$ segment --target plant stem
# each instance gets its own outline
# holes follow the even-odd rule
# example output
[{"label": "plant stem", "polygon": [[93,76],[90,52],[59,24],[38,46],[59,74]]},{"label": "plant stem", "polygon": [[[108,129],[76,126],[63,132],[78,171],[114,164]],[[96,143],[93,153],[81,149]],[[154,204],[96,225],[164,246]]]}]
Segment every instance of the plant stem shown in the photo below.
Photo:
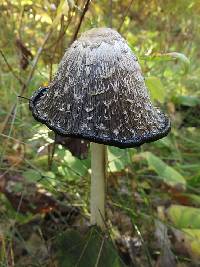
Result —
[{"label": "plant stem", "polygon": [[105,194],[106,166],[106,148],[107,147],[102,144],[91,143],[91,172],[92,170],[91,177],[91,197],[90,201],[91,209],[91,217],[90,221],[92,225],[97,224],[95,225],[99,226],[102,230],[105,229]]}]

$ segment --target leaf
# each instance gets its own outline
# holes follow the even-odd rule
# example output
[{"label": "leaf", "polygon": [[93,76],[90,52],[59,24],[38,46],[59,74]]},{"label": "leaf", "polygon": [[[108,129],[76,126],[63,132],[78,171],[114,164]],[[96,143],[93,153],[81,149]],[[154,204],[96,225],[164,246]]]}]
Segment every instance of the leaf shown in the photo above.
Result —
[{"label": "leaf", "polygon": [[95,267],[93,266],[103,267],[107,266],[112,267],[120,267],[125,266],[121,261],[110,239],[100,232],[97,227],[91,227],[86,233],[82,235],[74,230],[69,230],[66,232],[61,234],[57,241],[58,253],[57,252],[60,267],[72,267],[76,266],[87,267]]},{"label": "leaf", "polygon": [[116,172],[119,171],[124,170],[125,167],[130,163],[129,160],[129,155],[126,153],[128,153],[126,149],[123,149],[123,150],[119,148],[111,146],[109,146],[108,149],[108,170],[112,172]]},{"label": "leaf", "polygon": [[191,194],[187,194],[187,196],[190,201],[193,205],[200,205],[200,196],[199,195]]},{"label": "leaf", "polygon": [[187,206],[175,205],[171,205],[167,210],[167,215],[170,220],[170,221],[176,226],[174,227],[181,228],[200,229],[200,209]]},{"label": "leaf", "polygon": [[194,107],[200,104],[200,99],[198,97],[194,96],[185,96],[181,95],[181,96],[176,97],[176,99],[174,100],[176,104],[180,104],[181,105],[190,107]]},{"label": "leaf", "polygon": [[147,86],[150,91],[151,96],[153,99],[158,101],[162,103],[164,102],[166,95],[166,91],[160,79],[156,77],[152,76],[146,78],[146,82]]},{"label": "leaf", "polygon": [[184,74],[186,74],[189,70],[190,61],[189,60],[183,53],[175,52],[171,52],[167,53],[155,53],[147,56],[143,56],[139,58],[143,60],[154,61],[166,61],[177,60],[177,59],[183,63],[184,65]]},{"label": "leaf", "polygon": [[177,171],[173,168],[168,165],[163,161],[159,158],[150,152],[143,152],[145,153],[141,153],[147,161],[150,168],[154,170],[158,175],[160,179],[168,185],[174,187],[180,187],[185,190],[186,182],[183,176]]},{"label": "leaf", "polygon": [[169,52],[171,53],[166,53],[166,55],[174,59],[178,59],[179,60],[184,64],[185,72],[186,73],[188,72],[190,63],[189,59],[182,53],[174,52]]},{"label": "leaf", "polygon": [[185,249],[193,260],[200,260],[200,229],[191,229],[185,228],[181,230],[173,229],[173,232],[176,238],[176,242],[177,240],[180,244],[182,252],[183,251],[185,251]]},{"label": "leaf", "polygon": [[61,154],[63,152],[62,150],[64,150],[64,158],[62,166],[59,167],[59,172],[69,180],[73,180],[84,176],[88,173],[88,169],[90,166],[90,159],[82,160],[75,158],[77,157],[72,156],[71,152],[62,148],[61,151],[60,150]]},{"label": "leaf", "polygon": [[167,148],[171,150],[175,149],[174,148],[174,146],[172,142],[168,137],[164,137],[164,138],[158,140],[154,142],[154,145],[159,147],[160,148]]},{"label": "leaf", "polygon": [[192,258],[199,259],[200,259],[200,230],[198,229],[183,229],[183,230],[185,234],[185,244],[187,248],[189,253],[192,257]]},{"label": "leaf", "polygon": [[200,209],[192,207],[179,205],[172,205],[166,210],[166,214],[168,218],[173,224],[177,229],[172,229],[174,233],[177,240],[183,248],[183,250],[186,249],[187,251],[193,259],[200,259]]},{"label": "leaf", "polygon": [[41,177],[38,171],[31,169],[30,170],[26,170],[23,174],[23,176],[28,180],[26,181],[33,182],[37,182],[40,178],[41,180]]}]

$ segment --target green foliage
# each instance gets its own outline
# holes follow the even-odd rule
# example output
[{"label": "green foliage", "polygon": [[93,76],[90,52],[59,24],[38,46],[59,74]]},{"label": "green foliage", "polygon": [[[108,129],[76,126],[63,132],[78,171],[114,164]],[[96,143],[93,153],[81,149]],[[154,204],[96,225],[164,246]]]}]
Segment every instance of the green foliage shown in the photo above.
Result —
[{"label": "green foliage", "polygon": [[93,266],[103,267],[107,266],[112,267],[120,267],[125,266],[120,259],[115,248],[112,243],[111,239],[104,235],[106,234],[101,233],[99,229],[95,227],[93,227],[83,235],[80,235],[77,231],[73,230],[69,230],[66,232],[61,234],[57,242],[58,250],[59,267],[72,267],[76,266],[85,267],[95,267]]},{"label": "green foliage", "polygon": [[31,169],[30,170],[26,170],[23,174],[27,181],[33,182],[37,182],[39,181],[38,172],[38,171]]},{"label": "green foliage", "polygon": [[59,149],[61,150],[61,154],[60,155],[59,150],[57,155],[60,156],[64,151],[64,156],[65,157],[61,156],[63,158],[61,166],[58,166],[58,172],[68,180],[71,180],[78,179],[87,175],[89,167],[90,167],[90,158],[88,158],[85,160],[81,160],[76,158],[68,151],[60,147]]},{"label": "green foliage", "polygon": [[190,61],[189,60],[184,54],[175,52],[169,52],[171,53],[166,53],[167,58],[168,57],[172,57],[171,58],[180,60],[184,65],[184,74],[186,74],[189,70]]},{"label": "green foliage", "polygon": [[187,74],[187,73],[189,70],[190,62],[189,60],[184,54],[176,52],[171,52],[167,53],[163,53],[165,54],[158,53],[152,54],[154,55],[146,56],[142,57],[141,59],[153,61],[162,62],[174,60],[178,60],[183,63],[184,69],[184,73],[182,74]]},{"label": "green foliage", "polygon": [[174,187],[178,187],[185,188],[186,182],[186,181],[182,175],[172,167],[168,165],[158,157],[153,154],[150,152],[145,152],[141,154],[147,161],[150,169],[154,170],[158,175],[159,180],[160,179],[167,184]]},{"label": "green foliage", "polygon": [[200,229],[200,209],[196,208],[178,205],[172,205],[168,208],[167,213],[167,214],[175,227],[180,228],[181,228]]},{"label": "green foliage", "polygon": [[200,99],[198,97],[192,96],[184,96],[180,95],[182,96],[177,96],[174,101],[176,103],[180,105],[186,106],[189,107],[194,107],[200,105]]},{"label": "green foliage", "polygon": [[156,100],[162,103],[164,102],[166,95],[166,91],[160,79],[156,77],[154,77],[150,76],[152,77],[147,77],[146,80],[146,84],[149,90],[150,90],[151,98],[154,100]]},{"label": "green foliage", "polygon": [[123,150],[116,147],[114,147],[110,146],[109,148],[108,146],[108,167],[109,171],[114,172],[120,171],[124,170],[127,165],[130,164],[129,153],[127,149],[123,149]]}]

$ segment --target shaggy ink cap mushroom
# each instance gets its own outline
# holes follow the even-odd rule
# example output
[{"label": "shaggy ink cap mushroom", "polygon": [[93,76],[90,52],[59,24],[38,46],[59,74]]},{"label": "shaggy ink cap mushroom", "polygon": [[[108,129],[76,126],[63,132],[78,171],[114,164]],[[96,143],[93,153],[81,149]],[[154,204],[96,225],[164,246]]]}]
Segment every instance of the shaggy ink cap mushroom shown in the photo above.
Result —
[{"label": "shaggy ink cap mushroom", "polygon": [[109,28],[94,28],[81,35],[79,39],[74,42],[65,53],[60,63],[54,79],[48,87],[42,88],[35,92],[30,101],[30,108],[35,119],[45,124],[56,133],[64,136],[75,137],[89,140],[93,142],[116,146],[122,148],[139,146],[144,143],[157,140],[167,135],[170,130],[170,121],[160,110],[152,105],[144,80],[139,63],[137,59],[124,39],[117,31]]}]

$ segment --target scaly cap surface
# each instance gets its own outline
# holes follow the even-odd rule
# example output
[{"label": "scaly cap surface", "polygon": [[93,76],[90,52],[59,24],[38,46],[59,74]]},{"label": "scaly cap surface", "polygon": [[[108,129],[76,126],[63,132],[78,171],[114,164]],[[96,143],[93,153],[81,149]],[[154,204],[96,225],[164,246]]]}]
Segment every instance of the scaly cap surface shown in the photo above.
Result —
[{"label": "scaly cap surface", "polygon": [[142,74],[140,66],[136,57],[120,34],[113,29],[105,28],[94,28],[82,34],[80,38],[73,43],[63,56],[54,79],[50,85],[46,88],[42,88],[35,92],[30,101],[30,108],[35,119],[45,124],[57,133],[66,136],[83,138],[94,142],[117,146],[122,148],[138,146],[146,142],[150,142],[161,138],[166,135],[170,130],[170,123],[168,118],[157,108],[152,105]]}]

